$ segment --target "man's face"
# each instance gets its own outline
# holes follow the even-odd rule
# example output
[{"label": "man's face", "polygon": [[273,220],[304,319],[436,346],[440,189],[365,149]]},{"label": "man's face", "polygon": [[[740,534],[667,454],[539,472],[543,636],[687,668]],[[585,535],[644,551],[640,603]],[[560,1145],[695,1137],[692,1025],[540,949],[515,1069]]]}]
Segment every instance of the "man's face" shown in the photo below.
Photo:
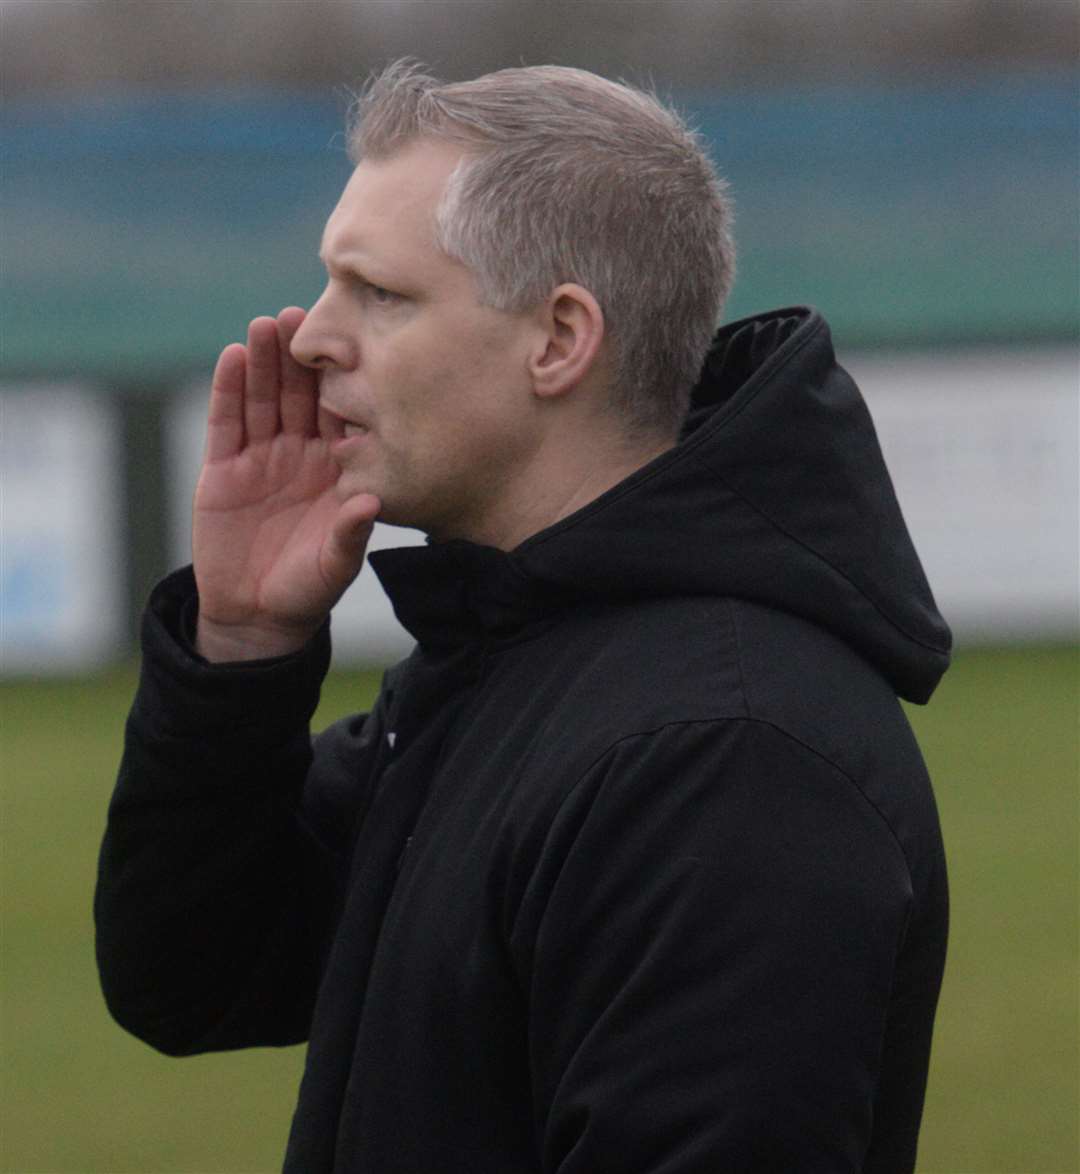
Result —
[{"label": "man's face", "polygon": [[536,323],[527,315],[512,315],[480,305],[470,270],[443,253],[434,242],[434,214],[446,180],[460,158],[460,150],[446,145],[417,140],[386,160],[363,161],[355,170],[327,224],[321,253],[329,276],[326,289],[296,334],[291,349],[300,362],[320,368],[320,404],[336,418],[333,452],[342,469],[339,493],[371,492],[382,500],[381,520],[421,528],[437,538],[483,538],[505,487],[535,451],[534,403],[528,376],[529,347],[537,345]]}]

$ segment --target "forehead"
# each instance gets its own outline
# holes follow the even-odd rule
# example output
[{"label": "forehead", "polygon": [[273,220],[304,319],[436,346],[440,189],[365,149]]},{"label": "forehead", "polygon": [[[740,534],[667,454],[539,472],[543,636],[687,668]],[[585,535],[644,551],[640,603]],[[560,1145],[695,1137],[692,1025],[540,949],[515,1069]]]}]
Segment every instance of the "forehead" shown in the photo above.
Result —
[{"label": "forehead", "polygon": [[363,160],[357,165],[326,225],[321,252],[326,257],[340,252],[392,243],[396,247],[431,248],[434,243],[434,215],[448,178],[462,157],[462,150],[449,144],[417,140],[385,158]]}]

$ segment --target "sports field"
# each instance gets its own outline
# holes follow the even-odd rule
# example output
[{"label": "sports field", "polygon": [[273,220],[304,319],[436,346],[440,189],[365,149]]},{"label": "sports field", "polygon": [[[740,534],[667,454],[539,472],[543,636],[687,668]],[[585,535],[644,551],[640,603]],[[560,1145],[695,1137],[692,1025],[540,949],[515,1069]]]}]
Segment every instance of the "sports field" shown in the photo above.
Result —
[{"label": "sports field", "polygon": [[[101,1002],[94,969],[91,906],[96,856],[135,672],[126,668],[89,681],[0,684],[2,902],[0,1169],[7,1174],[142,1174],[274,1171],[279,1168],[302,1059],[300,1048],[178,1060],[158,1056],[113,1025]],[[924,1174],[1063,1174],[1078,1171],[1078,1010],[1078,783],[1078,667],[1077,648],[962,651],[930,707],[911,713],[935,778],[951,867],[953,923],[949,964],[939,1017],[920,1162]],[[331,677],[316,724],[367,704],[377,686],[376,674]]]}]

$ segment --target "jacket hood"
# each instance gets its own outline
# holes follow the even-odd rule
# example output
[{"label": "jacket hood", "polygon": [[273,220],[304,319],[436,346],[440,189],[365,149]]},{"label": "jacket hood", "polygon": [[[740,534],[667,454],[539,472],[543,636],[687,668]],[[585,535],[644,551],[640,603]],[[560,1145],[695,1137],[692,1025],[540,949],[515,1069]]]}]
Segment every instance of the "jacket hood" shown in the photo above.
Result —
[{"label": "jacket hood", "polygon": [[707,357],[679,443],[590,504],[507,553],[463,542],[374,553],[370,558],[403,622],[422,644],[460,644],[478,629],[506,631],[577,601],[701,595],[738,597],[797,614],[833,632],[878,668],[901,697],[921,703],[928,699],[949,662],[950,633],[936,606],[899,508],[867,407],[851,377],[837,364],[828,327],[815,310],[790,307],[731,323],[719,331]]}]

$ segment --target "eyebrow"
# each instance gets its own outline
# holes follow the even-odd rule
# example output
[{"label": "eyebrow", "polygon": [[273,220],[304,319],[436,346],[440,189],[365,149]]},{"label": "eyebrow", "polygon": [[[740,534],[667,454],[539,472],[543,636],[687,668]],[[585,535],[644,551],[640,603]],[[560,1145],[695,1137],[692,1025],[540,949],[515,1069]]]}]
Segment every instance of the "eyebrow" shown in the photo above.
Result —
[{"label": "eyebrow", "polygon": [[[352,246],[345,252],[353,259],[341,264],[339,268],[353,270],[366,267],[371,260],[361,247]],[[329,258],[330,251],[327,247],[325,236],[320,243],[317,255],[320,262],[325,268],[330,269]]]},{"label": "eyebrow", "polygon": [[332,268],[338,268],[342,270],[355,271],[362,266],[362,258],[356,258],[350,262],[338,264],[332,264],[329,256],[329,252],[322,244],[318,251],[318,258],[323,267],[328,271]]}]

